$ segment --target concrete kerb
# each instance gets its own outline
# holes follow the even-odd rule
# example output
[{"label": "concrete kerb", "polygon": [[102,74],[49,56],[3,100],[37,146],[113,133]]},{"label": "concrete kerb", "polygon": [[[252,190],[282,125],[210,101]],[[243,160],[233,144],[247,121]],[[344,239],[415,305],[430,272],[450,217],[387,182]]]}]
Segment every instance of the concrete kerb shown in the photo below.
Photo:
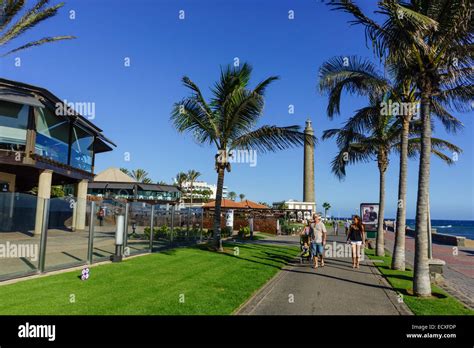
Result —
[{"label": "concrete kerb", "polygon": [[[366,258],[366,262],[368,263],[369,268],[373,274],[377,277],[379,281],[383,286],[383,290],[388,299],[397,311],[402,315],[414,315],[407,305],[403,302],[399,302],[399,297],[395,295],[397,292],[379,270],[377,266],[374,263],[372,259]],[[393,290],[389,290],[390,287]]]}]

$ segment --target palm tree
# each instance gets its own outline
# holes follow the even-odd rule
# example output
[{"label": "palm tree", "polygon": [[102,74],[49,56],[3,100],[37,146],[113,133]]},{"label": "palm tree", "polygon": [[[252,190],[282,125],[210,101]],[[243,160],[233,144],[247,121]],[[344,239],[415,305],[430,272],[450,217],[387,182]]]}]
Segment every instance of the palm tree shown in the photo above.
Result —
[{"label": "palm tree", "polygon": [[147,171],[139,168],[140,169],[132,170],[130,174],[130,175],[136,182],[141,183],[147,184],[152,183],[152,180],[147,176],[149,175]]},{"label": "palm tree", "polygon": [[189,183],[190,191],[190,203],[188,211],[187,229],[189,229],[189,223],[191,216],[191,209],[193,202],[193,189],[194,183],[201,175],[201,173],[195,170],[189,170],[186,176],[187,176],[187,182]]},{"label": "palm tree", "polygon": [[239,197],[242,203],[243,199],[244,201],[245,195],[245,194],[239,194]]},{"label": "palm tree", "polygon": [[[344,89],[353,94],[364,95],[390,93],[389,105],[399,106],[397,116],[400,120],[402,129],[400,145],[399,188],[398,193],[396,229],[392,264],[392,268],[405,270],[405,235],[406,213],[406,196],[408,152],[408,140],[410,123],[413,119],[415,107],[419,102],[419,95],[410,77],[403,79],[397,76],[396,68],[387,63],[387,69],[390,75],[394,75],[394,82],[379,74],[374,64],[367,60],[366,61],[354,56],[350,57],[335,57],[324,63],[320,70],[320,90],[329,92],[328,114],[330,118],[339,112],[341,93]],[[433,109],[433,114],[442,122],[448,132],[455,132],[462,127],[462,123],[448,112],[444,107],[435,101],[432,102],[437,107]],[[406,105],[410,107],[400,107]]]},{"label": "palm tree", "polygon": [[[182,193],[183,189],[184,184],[187,180],[187,174],[184,172],[179,172],[173,180],[175,184]],[[180,202],[181,204],[181,199],[185,198],[181,194],[180,198]]]},{"label": "palm tree", "polygon": [[306,142],[314,142],[315,138],[304,134],[298,126],[283,127],[266,125],[256,128],[257,124],[262,115],[265,89],[278,78],[273,76],[257,84],[254,89],[249,89],[249,82],[252,70],[251,66],[246,63],[237,67],[229,66],[221,70],[220,79],[211,90],[212,96],[209,102],[205,100],[198,86],[187,77],[182,77],[183,84],[190,89],[192,94],[174,105],[171,119],[178,132],[191,132],[198,143],[212,144],[216,147],[215,168],[218,175],[214,223],[215,249],[222,250],[220,222],[222,195],[225,171],[231,171],[229,151],[236,149],[253,150],[263,152],[272,152],[296,146],[302,146]]},{"label": "palm tree", "polygon": [[364,25],[366,30],[366,39],[372,42],[378,55],[398,68],[401,77],[412,76],[420,95],[421,105],[422,138],[418,182],[416,217],[415,260],[413,289],[416,296],[431,296],[428,257],[428,219],[431,143],[431,110],[436,108],[434,100],[447,108],[462,112],[473,109],[471,102],[473,91],[474,73],[472,68],[472,18],[469,0],[433,0],[429,1],[415,0],[408,2],[389,0],[379,2],[379,12],[386,21],[381,25],[369,18],[352,1],[346,0],[330,4],[336,6],[335,8],[352,14],[355,18],[351,23]]},{"label": "palm tree", "polygon": [[[2,1],[0,28],[0,46],[6,45],[26,32],[34,27],[41,22],[56,15],[58,11],[65,3],[61,3],[50,7],[46,7],[48,0],[39,0],[32,8],[25,10],[25,13],[15,21],[14,20],[17,15],[24,10],[25,5],[25,1],[11,0],[9,1]],[[62,40],[73,39],[76,37],[72,36],[56,36],[54,37],[45,37],[38,40],[32,41],[10,50],[1,55],[5,56],[28,48]]]},{"label": "palm tree", "polygon": [[126,168],[121,167],[120,170],[122,172],[125,174],[130,176],[131,175],[130,171]]},{"label": "palm tree", "polygon": [[325,213],[325,217],[327,217],[327,212],[331,207],[331,206],[328,202],[324,202],[322,205],[323,209],[324,207]]},{"label": "palm tree", "polygon": [[[355,115],[346,122],[343,128],[326,130],[323,134],[323,139],[336,138],[339,151],[332,163],[332,171],[340,180],[346,176],[346,165],[361,162],[377,161],[379,172],[379,203],[378,226],[376,244],[376,254],[383,257],[385,253],[384,244],[384,234],[383,227],[385,203],[385,174],[389,164],[389,156],[391,152],[400,148],[400,140],[402,129],[400,119],[396,119],[391,113],[383,114],[381,100],[372,98],[370,105],[357,111]],[[452,163],[451,158],[439,151],[445,149],[460,152],[458,147],[444,140],[432,138],[432,152],[446,162]],[[421,138],[412,137],[408,142],[408,155],[413,156],[420,147]],[[416,135],[416,130],[411,133]]]},{"label": "palm tree", "polygon": [[238,195],[234,192],[232,191],[227,194],[229,195],[227,195],[230,200],[235,201],[235,200],[237,196]]}]

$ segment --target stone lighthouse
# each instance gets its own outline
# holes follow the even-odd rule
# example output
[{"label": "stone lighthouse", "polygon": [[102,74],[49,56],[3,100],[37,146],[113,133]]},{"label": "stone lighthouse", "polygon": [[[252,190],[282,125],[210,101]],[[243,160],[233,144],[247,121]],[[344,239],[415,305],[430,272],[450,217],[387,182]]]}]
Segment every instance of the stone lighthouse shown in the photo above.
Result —
[{"label": "stone lighthouse", "polygon": [[[303,202],[315,202],[314,174],[314,143],[306,142],[304,146],[304,162],[303,185]],[[314,134],[310,118],[306,122],[306,126],[303,133],[313,136]]]}]

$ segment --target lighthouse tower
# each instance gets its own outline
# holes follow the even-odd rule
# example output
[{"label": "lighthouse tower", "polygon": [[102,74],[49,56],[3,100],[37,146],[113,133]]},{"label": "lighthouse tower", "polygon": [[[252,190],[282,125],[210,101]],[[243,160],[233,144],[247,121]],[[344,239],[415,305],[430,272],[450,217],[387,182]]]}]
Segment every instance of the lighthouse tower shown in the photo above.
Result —
[{"label": "lighthouse tower", "polygon": [[[304,158],[303,189],[303,202],[315,202],[314,174],[314,143],[306,142],[304,146]],[[314,134],[310,118],[306,122],[306,126],[303,133],[313,136]]]}]

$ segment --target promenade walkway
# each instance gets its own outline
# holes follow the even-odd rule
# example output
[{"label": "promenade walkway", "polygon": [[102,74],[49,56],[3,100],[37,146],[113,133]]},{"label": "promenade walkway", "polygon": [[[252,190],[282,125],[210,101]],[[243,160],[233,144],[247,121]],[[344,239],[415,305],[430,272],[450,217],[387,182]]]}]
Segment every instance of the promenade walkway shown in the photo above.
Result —
[{"label": "promenade walkway", "polygon": [[[352,269],[351,259],[347,257],[327,258],[325,267],[315,270],[308,264],[301,264],[297,261],[288,265],[273,279],[252,298],[238,310],[237,314],[242,315],[389,315],[412,314],[404,303],[398,303],[397,294],[380,274],[371,261],[367,257],[361,264],[360,269]],[[273,238],[254,242],[259,243],[285,245],[299,245],[299,237],[278,236]],[[344,243],[345,237],[330,235],[327,243]]]},{"label": "promenade walkway", "polygon": [[[442,284],[449,292],[472,308],[474,308],[474,248],[466,247],[455,247],[448,245],[437,244],[433,243],[433,258],[437,258],[445,261],[446,265],[444,269],[444,284]],[[406,236],[406,263],[413,269],[415,244],[413,237]],[[391,254],[393,250],[394,236],[393,232],[389,231],[385,233],[385,247]]]}]

